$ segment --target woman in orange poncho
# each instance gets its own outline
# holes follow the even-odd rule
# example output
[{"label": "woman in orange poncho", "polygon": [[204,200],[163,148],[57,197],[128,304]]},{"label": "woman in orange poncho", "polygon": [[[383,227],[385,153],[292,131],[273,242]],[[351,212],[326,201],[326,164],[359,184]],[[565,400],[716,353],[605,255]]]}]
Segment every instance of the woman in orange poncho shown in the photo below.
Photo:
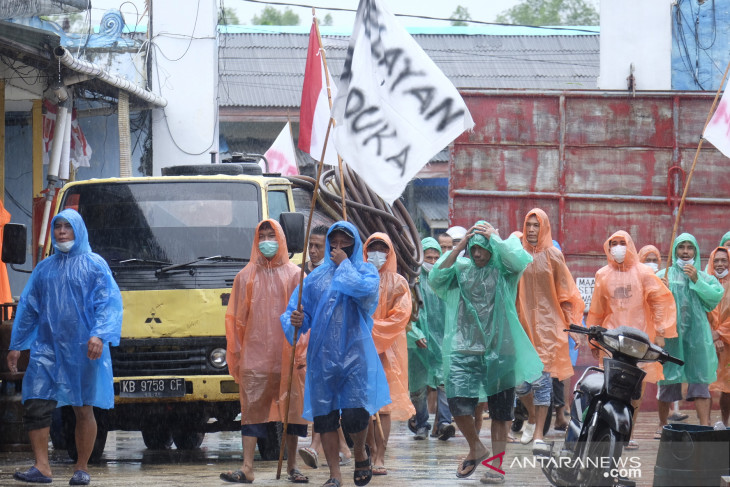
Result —
[{"label": "woman in orange poncho", "polygon": [[[375,435],[375,444],[373,450],[374,467],[373,475],[387,475],[384,465],[384,457],[390,431],[391,419],[406,420],[416,413],[410,399],[408,384],[408,363],[406,330],[411,314],[411,294],[407,281],[397,273],[397,259],[390,239],[385,233],[375,233],[367,239],[364,248],[364,258],[378,268],[380,278],[378,307],[373,315],[373,339],[384,369],[390,390],[391,403],[380,410],[381,424],[384,438],[380,437],[379,430]],[[374,432],[378,429],[376,425],[370,425]]]},{"label": "woman in orange poncho", "polygon": [[[299,282],[300,269],[289,260],[284,232],[278,222],[270,219],[259,222],[254,239],[250,261],[235,278],[226,314],[227,358],[229,370],[239,387],[242,423],[243,464],[241,470],[221,474],[221,479],[232,482],[245,482],[254,480],[253,459],[258,437],[267,437],[266,422],[283,421],[289,374],[291,347],[285,339],[279,317],[286,309],[289,298]],[[298,436],[307,437],[307,425],[302,416],[307,344],[306,337],[298,341],[292,382],[287,434],[287,470],[290,480],[307,481],[296,466]]]},{"label": "woman in orange poncho", "polygon": [[[604,242],[604,251],[607,257],[608,264],[597,271],[592,299],[586,322],[588,326],[599,325],[611,330],[623,325],[635,328],[647,334],[650,340],[660,346],[664,347],[664,339],[677,337],[676,324],[676,307],[674,298],[671,292],[654,273],[649,266],[641,264],[632,237],[626,232],[620,229]],[[640,363],[641,368],[647,373],[643,383],[650,382],[654,383],[664,378],[661,363]],[[641,399],[631,402],[635,409],[634,423],[638,414]],[[598,348],[592,348],[593,356],[601,362]],[[628,448],[637,448],[633,442]]]},{"label": "woman in orange poncho", "polygon": [[[560,382],[572,376],[573,372],[569,350],[568,333],[562,331],[572,324],[581,324],[585,305],[571,273],[566,264],[562,252],[553,244],[549,219],[543,210],[536,208],[526,214],[521,239],[523,247],[533,259],[520,277],[516,306],[520,322],[544,365],[543,373]],[[550,380],[541,379],[530,385],[520,385],[516,391],[529,413],[523,443],[529,443],[534,434],[535,447],[543,446],[542,426],[535,429],[535,425],[544,423],[550,403],[550,391],[535,390],[553,387]],[[564,421],[561,409],[556,420],[556,424]]]},{"label": "woman in orange poncho", "polygon": [[641,248],[638,254],[639,262],[643,263],[651,268],[655,273],[662,268],[662,262],[661,255],[659,251],[655,246],[651,245],[646,245]]},{"label": "woman in orange poncho", "polygon": [[727,247],[718,247],[711,253],[708,264],[708,273],[715,276],[723,286],[725,292],[721,302],[714,310],[708,313],[708,317],[712,330],[712,337],[718,356],[717,381],[710,385],[710,390],[721,392],[720,404],[722,419],[725,426],[730,426],[730,412],[730,276],[728,272],[729,264],[729,252]]}]

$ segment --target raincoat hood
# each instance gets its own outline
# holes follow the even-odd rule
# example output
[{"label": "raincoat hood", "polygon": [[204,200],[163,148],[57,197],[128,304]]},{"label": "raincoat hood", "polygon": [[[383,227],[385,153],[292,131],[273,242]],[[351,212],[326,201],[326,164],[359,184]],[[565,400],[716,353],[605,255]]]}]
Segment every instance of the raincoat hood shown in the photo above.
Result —
[{"label": "raincoat hood", "polygon": [[76,210],[70,209],[65,209],[57,214],[52,220],[50,225],[51,241],[55,250],[56,246],[55,232],[53,230],[56,220],[64,220],[70,223],[74,232],[74,246],[65,254],[72,255],[76,255],[87,252],[91,252],[91,248],[88,239],[88,232],[81,216]]},{"label": "raincoat hood", "polygon": [[673,263],[676,267],[677,263],[677,249],[679,245],[684,242],[688,242],[692,243],[695,249],[694,266],[697,270],[701,270],[701,263],[700,252],[699,247],[696,240],[694,236],[688,233],[683,233],[675,239],[672,249]]},{"label": "raincoat hood", "polygon": [[[486,250],[490,250],[490,241],[484,236],[479,234],[475,234],[469,239],[468,246],[469,251],[474,245],[478,245]],[[475,225],[485,225],[490,224],[484,220],[480,220],[475,223]]]},{"label": "raincoat hood", "polygon": [[730,246],[730,231],[728,231],[728,232],[724,234],[720,241],[719,246],[723,246],[727,247]]},{"label": "raincoat hood", "polygon": [[329,265],[333,266],[335,265],[330,256],[331,248],[329,238],[332,233],[339,229],[346,229],[349,234],[353,235],[354,242],[354,246],[352,254],[348,259],[354,264],[365,262],[367,261],[363,259],[363,245],[358,231],[354,225],[345,221],[337,221],[328,230],[325,243],[325,256],[323,264],[318,267]]},{"label": "raincoat hood", "polygon": [[728,252],[729,255],[730,253],[730,249],[729,251],[727,247],[721,246],[713,250],[710,255],[709,260],[706,271],[708,274],[714,276],[715,269],[714,267],[714,263],[713,263],[715,256],[718,251],[723,251]]},{"label": "raincoat hood", "polygon": [[537,252],[545,250],[546,248],[554,246],[553,243],[550,224],[547,214],[542,209],[534,208],[525,216],[521,238],[523,247],[527,249],[533,247],[527,240],[526,234],[527,232],[527,221],[529,217],[534,215],[538,220],[540,225],[537,244],[534,246]]},{"label": "raincoat hood", "polygon": [[647,257],[651,254],[655,254],[658,259],[658,268],[661,269],[662,267],[662,259],[661,254],[657,248],[652,245],[646,245],[640,249],[638,254],[639,262],[644,263]]},{"label": "raincoat hood", "polygon": [[[608,263],[612,268],[628,268],[632,267],[639,262],[639,257],[633,240],[629,234],[626,231],[620,230],[616,232],[608,239],[604,243],[604,251],[607,257]],[[617,263],[610,251],[609,242],[616,238],[624,238],[626,241],[626,255],[622,264]]]},{"label": "raincoat hood", "polygon": [[429,237],[425,237],[421,242],[424,253],[426,250],[431,249],[438,251],[440,257],[442,255],[442,251],[440,246],[436,239]]},{"label": "raincoat hood", "polygon": [[370,244],[378,240],[383,242],[387,245],[389,250],[387,255],[385,264],[379,269],[379,273],[388,272],[397,272],[397,259],[391,240],[387,234],[380,232],[376,232],[367,239],[363,248],[363,260],[367,262],[367,249]]},{"label": "raincoat hood", "polygon": [[[267,219],[260,222],[257,226],[254,234],[254,238],[251,253],[251,258],[250,262],[256,265],[265,265],[273,267],[278,267],[289,262],[288,249],[286,243],[286,239],[282,227],[276,220],[271,219]],[[274,230],[278,244],[278,249],[276,254],[270,259],[266,258],[259,249],[259,232],[264,223],[268,222]]]}]

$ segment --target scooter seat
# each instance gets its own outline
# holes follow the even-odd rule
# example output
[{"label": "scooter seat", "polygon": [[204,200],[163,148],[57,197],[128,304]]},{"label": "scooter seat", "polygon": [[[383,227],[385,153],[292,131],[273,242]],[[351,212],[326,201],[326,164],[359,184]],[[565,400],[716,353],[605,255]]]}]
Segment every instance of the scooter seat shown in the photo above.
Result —
[{"label": "scooter seat", "polygon": [[600,393],[603,387],[604,383],[604,378],[603,374],[597,373],[593,373],[584,377],[580,384],[579,389],[582,392],[590,396],[594,396]]}]

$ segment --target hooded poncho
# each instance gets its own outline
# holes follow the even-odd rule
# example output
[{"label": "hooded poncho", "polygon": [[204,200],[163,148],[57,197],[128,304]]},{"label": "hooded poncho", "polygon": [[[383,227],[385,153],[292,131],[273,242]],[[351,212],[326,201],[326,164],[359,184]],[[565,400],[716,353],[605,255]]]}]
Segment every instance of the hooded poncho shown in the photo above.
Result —
[{"label": "hooded poncho", "polygon": [[364,258],[367,258],[367,248],[375,239],[384,242],[389,248],[385,263],[379,270],[380,283],[378,305],[373,315],[372,336],[387,378],[390,392],[391,403],[383,408],[382,413],[390,413],[393,420],[406,420],[416,413],[410,399],[408,381],[408,358],[406,328],[409,322],[412,308],[410,291],[407,281],[397,273],[397,265],[396,256],[390,238],[384,233],[375,233],[367,239],[364,248]]},{"label": "hooded poncho", "polygon": [[[374,265],[363,261],[362,243],[357,230],[351,223],[339,221],[331,226],[327,236],[324,263],[316,268],[305,278],[301,301],[304,320],[300,333],[310,333],[309,344],[307,351],[307,370],[304,405],[304,418],[311,420],[316,416],[328,415],[331,411],[347,408],[364,408],[372,415],[390,402],[388,383],[372,337],[373,315],[378,304],[379,275]],[[329,235],[339,228],[346,228],[354,237],[354,247],[351,256],[338,265],[331,261]],[[285,313],[281,317],[281,322],[287,338],[291,343],[294,333],[290,320],[291,313],[297,308],[298,294],[297,288],[292,295]]]},{"label": "hooded poncho", "polygon": [[[730,393],[730,291],[730,274],[718,280],[725,290],[722,300],[715,309],[708,313],[708,317],[712,330],[717,333],[724,344],[724,348],[718,355],[717,381],[710,385],[710,389],[726,393]],[[710,275],[714,275],[715,268],[713,264],[714,258],[718,250],[722,249],[728,251],[727,247],[719,247],[711,253],[708,265],[708,270]]]},{"label": "hooded poncho", "polygon": [[447,397],[485,398],[525,382],[532,382],[541,376],[543,364],[519,322],[514,304],[516,299],[517,287],[521,274],[532,259],[523,248],[519,238],[511,237],[504,241],[496,233],[487,240],[482,234],[471,237],[468,244],[470,250],[476,244],[488,250],[491,254],[489,261],[481,268],[476,266],[471,258],[460,256],[450,268],[439,268],[451,252],[445,253],[437,262],[429,275],[429,283],[438,296],[444,300],[446,308],[446,323],[443,344],[444,378]]},{"label": "hooded poncho", "polygon": [[[57,251],[36,266],[21,296],[12,332],[10,350],[30,350],[30,361],[23,379],[22,397],[24,402],[29,399],[56,400],[59,407],[66,405],[79,406],[88,405],[108,409],[114,407],[113,375],[109,346],[119,345],[122,322],[122,301],[120,291],[105,260],[91,251],[86,227],[79,213],[67,208],[54,217],[51,223],[52,230],[58,219],[69,221],[74,231],[74,244],[68,253]],[[98,337],[104,343],[100,359],[92,360],[87,357],[90,337]],[[55,236],[51,229],[52,244],[56,245]]]},{"label": "hooded poncho", "polygon": [[[706,313],[712,311],[722,299],[724,291],[722,286],[715,277],[700,270],[700,254],[696,239],[688,233],[683,233],[677,237],[672,248],[673,264],[669,269],[664,269],[657,274],[661,277],[667,275],[670,289],[675,299],[677,318],[676,316],[678,338],[667,339],[665,348],[670,354],[684,361],[684,367],[669,362],[664,365],[664,380],[660,384],[685,383],[710,384],[716,380],[716,371],[718,362]],[[695,249],[694,266],[697,270],[697,282],[693,283],[684,273],[677,263],[676,254],[678,245],[683,242],[691,242]]]},{"label": "hooded poncho", "polygon": [[[519,282],[517,300],[517,312],[523,327],[544,365],[544,370],[561,381],[573,375],[573,370],[570,357],[568,334],[564,331],[571,323],[579,325],[582,321],[585,304],[564,259],[562,252],[553,244],[549,219],[542,209],[533,209],[526,216],[521,239],[523,247],[531,256],[533,260],[524,271]],[[527,241],[527,220],[534,214],[540,224],[537,244],[534,246]]]},{"label": "hooded poncho", "polygon": [[[676,337],[676,313],[674,300],[670,292],[650,267],[641,264],[633,240],[626,231],[617,231],[603,243],[608,264],[596,272],[594,291],[586,322],[588,326],[602,326],[608,329],[615,329],[623,325],[637,329],[647,334],[652,343],[658,334],[667,338]],[[645,381],[655,383],[662,378],[662,365],[656,362],[638,364],[647,374]],[[619,264],[610,252],[610,241],[619,238],[626,239],[626,253],[623,263]]]},{"label": "hooded poncho", "polygon": [[[258,424],[273,421],[283,421],[291,358],[291,346],[285,339],[279,319],[285,309],[292,292],[299,282],[300,268],[289,261],[285,236],[279,223],[274,220],[263,220],[257,227],[254,237],[250,262],[236,275],[226,313],[227,359],[230,373],[239,385],[242,424]],[[288,423],[303,424],[302,409],[306,360],[306,336],[298,341],[292,383]],[[259,229],[267,221],[275,231],[278,249],[272,259],[267,259],[259,249]]]},{"label": "hooded poncho", "polygon": [[[410,391],[415,392],[426,386],[436,388],[443,383],[443,371],[442,344],[444,335],[445,313],[444,302],[439,298],[428,284],[429,272],[422,267],[418,285],[423,302],[418,314],[418,320],[412,323],[411,329],[408,333],[409,361],[409,385]],[[432,249],[442,254],[440,246],[434,238],[428,237],[423,239],[421,243],[424,251]],[[417,347],[415,342],[423,338],[427,339],[427,348],[423,349]]]}]

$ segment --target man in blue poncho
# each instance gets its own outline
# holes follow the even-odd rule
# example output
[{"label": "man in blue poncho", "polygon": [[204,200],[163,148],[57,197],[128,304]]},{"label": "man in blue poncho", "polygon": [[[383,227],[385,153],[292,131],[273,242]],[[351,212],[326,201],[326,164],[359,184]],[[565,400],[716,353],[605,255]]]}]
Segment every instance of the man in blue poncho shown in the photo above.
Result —
[{"label": "man in blue poncho", "polygon": [[[491,224],[480,221],[468,231],[464,239],[437,261],[429,275],[429,284],[446,303],[446,325],[442,347],[445,387],[450,409],[455,421],[469,444],[469,452],[457,468],[456,477],[464,478],[473,474],[478,464],[490,456],[490,450],[480,441],[474,420],[475,409],[481,397],[487,399],[492,425],[491,429],[493,453],[498,454],[505,452],[508,422],[513,419],[514,387],[523,382],[532,382],[542,375],[543,364],[518,320],[515,304],[519,279],[532,258],[523,248],[521,240],[513,236],[503,241]],[[490,469],[483,476],[481,483],[504,483],[504,475]],[[467,257],[457,257],[461,252],[468,248]],[[501,460],[495,460],[497,467],[501,466]]]},{"label": "man in blue poncho", "polygon": [[301,311],[297,310],[299,287],[293,292],[287,310],[281,317],[282,326],[289,341],[293,341],[294,327],[298,327],[300,335],[310,331],[307,360],[303,417],[313,421],[314,431],[320,434],[330,474],[326,487],[339,487],[342,482],[339,464],[339,439],[337,431],[342,416],[342,429],[353,438],[355,461],[354,481],[357,486],[366,485],[372,477],[370,455],[364,445],[370,416],[390,402],[389,389],[383,368],[374,344],[371,332],[373,325],[372,315],[378,305],[379,274],[375,266],[363,261],[362,243],[356,229],[352,224],[340,221],[332,225],[327,234],[325,261],[306,277],[302,294]]},{"label": "man in blue poncho", "polygon": [[35,457],[35,465],[25,472],[16,472],[14,478],[25,482],[50,483],[52,474],[48,458],[48,440],[53,409],[71,404],[76,415],[76,443],[78,456],[70,485],[87,485],[90,481],[87,464],[96,438],[96,423],[92,407],[109,409],[114,407],[113,377],[109,345],[119,345],[122,320],[122,302],[120,292],[105,261],[91,250],[86,227],[79,213],[70,208],[59,213],[51,222],[54,254],[37,265],[21,296],[14,323],[8,357],[10,371],[16,371],[20,350],[30,349],[30,361],[23,379],[22,397],[24,405],[24,421]]},{"label": "man in blue poncho", "polygon": [[667,362],[663,367],[664,380],[658,382],[658,409],[660,428],[656,435],[661,436],[661,428],[667,424],[669,410],[672,403],[682,399],[682,383],[687,383],[686,400],[694,402],[700,424],[710,426],[711,397],[708,386],[715,381],[718,361],[707,316],[721,301],[724,293],[724,288],[715,277],[700,270],[700,254],[696,239],[690,233],[683,233],[676,238],[672,250],[674,258],[671,267],[661,271],[657,274],[668,286],[674,297],[677,312],[676,323],[678,337],[665,339],[665,349],[672,355],[686,362],[683,367]]}]

